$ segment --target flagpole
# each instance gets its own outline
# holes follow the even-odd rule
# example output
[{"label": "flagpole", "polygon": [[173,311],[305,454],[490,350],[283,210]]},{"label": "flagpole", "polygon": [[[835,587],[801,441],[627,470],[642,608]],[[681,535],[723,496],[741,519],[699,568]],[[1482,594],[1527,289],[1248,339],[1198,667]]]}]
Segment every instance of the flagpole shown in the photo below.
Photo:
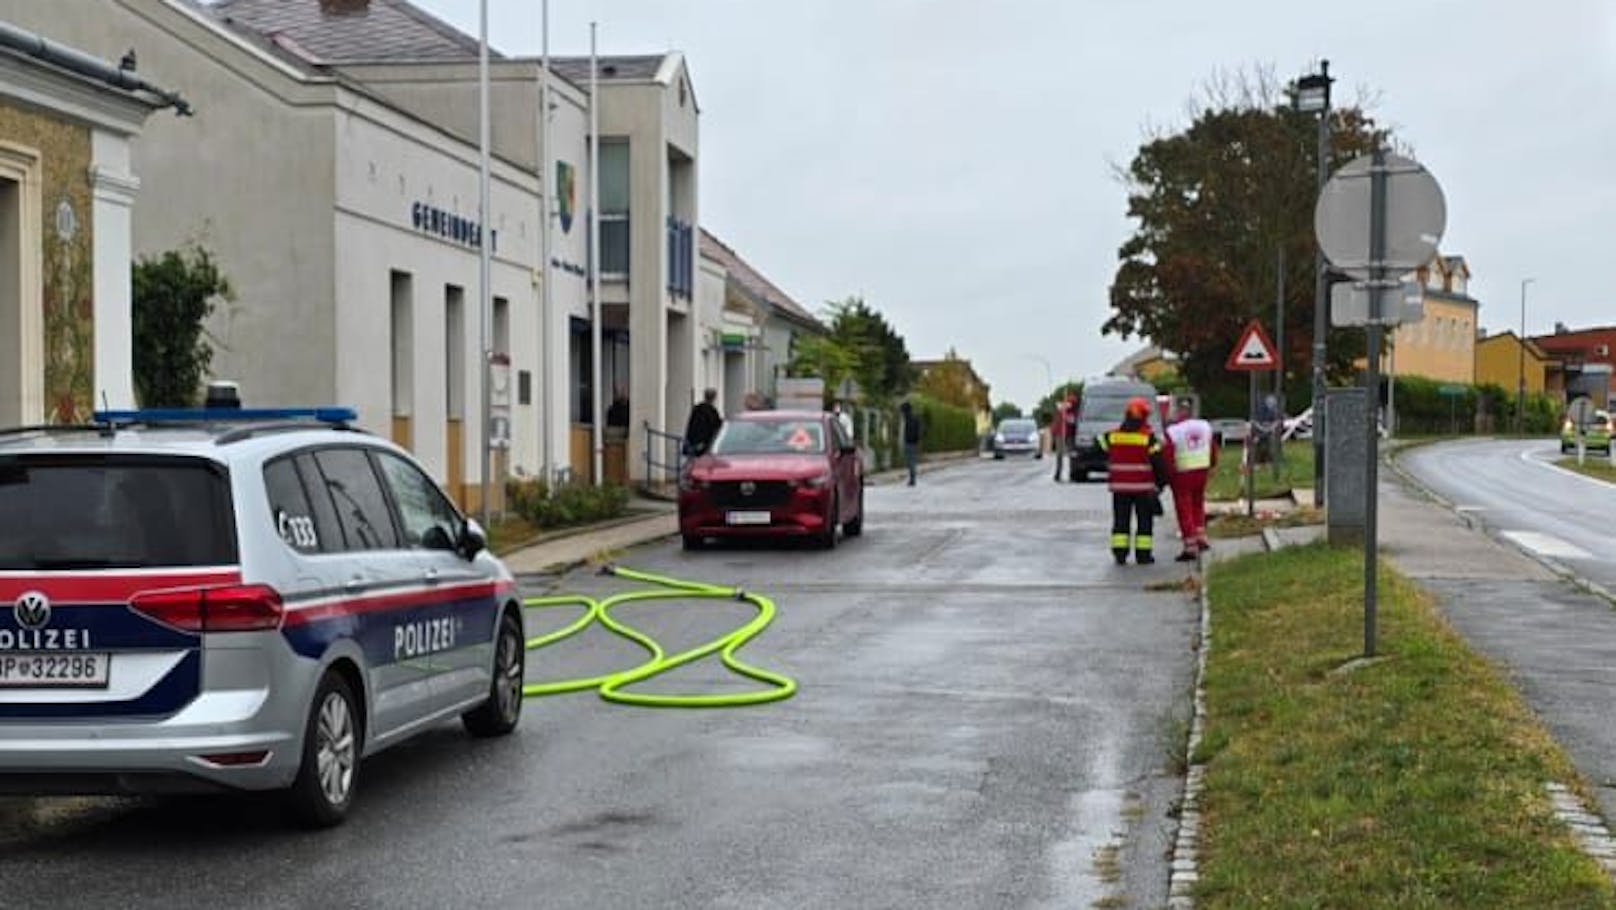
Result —
[{"label": "flagpole", "polygon": [[590,279],[591,285],[592,406],[593,412],[593,474],[596,486],[604,484],[604,419],[602,377],[602,305],[600,285],[601,244],[599,214],[599,148],[597,23],[590,22],[590,224],[591,248]]},{"label": "flagpole", "polygon": [[490,200],[490,148],[488,13],[487,0],[480,0],[479,65],[479,148],[480,166],[479,189],[479,235],[480,293],[479,297],[481,374],[480,423],[481,470],[480,513],[485,530],[490,524],[491,427],[490,324],[490,258],[493,233]]},{"label": "flagpole", "polygon": [[542,23],[537,162],[540,215],[540,252],[538,273],[541,281],[540,317],[541,321],[541,373],[539,414],[544,475],[547,481],[555,476],[553,441],[554,430],[552,365],[553,301],[551,286],[551,223],[555,202],[551,174],[553,165],[550,150],[549,127],[550,105],[549,97],[550,81],[548,41],[549,37],[549,0],[543,0],[541,7]]}]

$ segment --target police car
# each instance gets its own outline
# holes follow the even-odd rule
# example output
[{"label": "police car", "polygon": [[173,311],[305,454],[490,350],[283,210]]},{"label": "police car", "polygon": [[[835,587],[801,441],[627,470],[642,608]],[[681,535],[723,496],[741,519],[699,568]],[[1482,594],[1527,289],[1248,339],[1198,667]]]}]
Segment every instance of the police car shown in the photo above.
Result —
[{"label": "police car", "polygon": [[520,720],[524,666],[522,616],[513,578],[489,552],[477,523],[464,518],[408,454],[390,443],[349,427],[355,414],[341,409],[247,410],[238,408],[100,413],[92,425],[0,430],[0,793],[61,794],[285,789],[296,816],[315,827],[340,823],[353,803],[362,759],[455,715],[476,737],[508,734]]}]

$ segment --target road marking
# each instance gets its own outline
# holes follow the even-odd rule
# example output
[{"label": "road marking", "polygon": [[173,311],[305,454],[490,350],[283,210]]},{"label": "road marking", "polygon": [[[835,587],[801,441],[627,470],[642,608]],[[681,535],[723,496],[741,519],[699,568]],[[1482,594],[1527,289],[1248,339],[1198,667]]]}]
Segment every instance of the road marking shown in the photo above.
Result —
[{"label": "road marking", "polygon": [[1563,559],[1589,559],[1594,558],[1591,553],[1566,541],[1551,535],[1527,531],[1503,531],[1499,534],[1520,546],[1550,558]]},{"label": "road marking", "polygon": [[1536,449],[1527,449],[1519,453],[1520,460],[1529,464],[1535,465],[1584,482],[1598,485],[1604,490],[1608,492],[1611,486],[1610,482],[1576,472],[1539,458],[1532,457]]},{"label": "road marking", "polygon": [[1467,513],[1487,511],[1487,508],[1482,506],[1468,505],[1459,505],[1454,507],[1455,511],[1462,513]]}]

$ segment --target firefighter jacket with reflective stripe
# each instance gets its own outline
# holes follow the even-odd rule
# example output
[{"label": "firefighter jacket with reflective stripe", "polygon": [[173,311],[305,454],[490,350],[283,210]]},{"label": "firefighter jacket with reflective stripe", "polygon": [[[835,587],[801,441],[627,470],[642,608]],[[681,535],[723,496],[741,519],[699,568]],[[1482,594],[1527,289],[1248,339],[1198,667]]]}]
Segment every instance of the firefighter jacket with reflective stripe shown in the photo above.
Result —
[{"label": "firefighter jacket with reflective stripe", "polygon": [[1180,473],[1209,470],[1215,464],[1213,433],[1211,425],[1206,420],[1196,419],[1181,420],[1166,429],[1168,444],[1172,453],[1172,461],[1175,472]]},{"label": "firefighter jacket with reflective stripe", "polygon": [[1102,433],[1098,440],[1101,450],[1106,452],[1109,471],[1109,488],[1114,493],[1135,493],[1154,494],[1157,490],[1155,465],[1161,454],[1161,444],[1147,428],[1143,427],[1136,430],[1123,428]]}]

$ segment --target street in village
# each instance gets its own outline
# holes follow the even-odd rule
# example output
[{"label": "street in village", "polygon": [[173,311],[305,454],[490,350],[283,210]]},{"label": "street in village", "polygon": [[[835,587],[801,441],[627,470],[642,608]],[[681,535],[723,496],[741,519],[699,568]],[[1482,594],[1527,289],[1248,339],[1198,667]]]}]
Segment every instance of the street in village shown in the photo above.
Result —
[{"label": "street in village", "polygon": [[[1104,484],[1053,484],[1047,462],[971,462],[926,474],[915,489],[889,483],[869,488],[867,533],[828,552],[770,545],[684,553],[669,541],[622,552],[624,565],[759,590],[777,599],[779,618],[741,657],[799,680],[797,696],[771,705],[715,711],[659,710],[611,706],[589,692],[531,701],[517,734],[494,744],[472,742],[452,723],[365,764],[364,799],[346,826],[315,838],[287,828],[273,798],[56,802],[38,827],[0,831],[0,877],[6,908],[49,906],[71,890],[77,907],[125,907],[136,892],[145,904],[172,907],[445,906],[646,907],[1086,907],[1110,895],[1127,894],[1135,907],[1163,905],[1190,694],[1198,612],[1182,590],[1146,591],[1189,575],[1180,565],[1116,567],[1106,548],[1110,510]],[[624,608],[622,614],[672,648],[693,645],[746,621],[746,606],[695,602]],[[637,649],[598,630],[531,655],[530,680],[581,676],[638,662]],[[712,659],[655,682],[652,689],[708,691],[747,688]],[[582,567],[560,578],[525,577],[527,594],[622,588]],[[533,611],[530,635],[569,618]]]}]

